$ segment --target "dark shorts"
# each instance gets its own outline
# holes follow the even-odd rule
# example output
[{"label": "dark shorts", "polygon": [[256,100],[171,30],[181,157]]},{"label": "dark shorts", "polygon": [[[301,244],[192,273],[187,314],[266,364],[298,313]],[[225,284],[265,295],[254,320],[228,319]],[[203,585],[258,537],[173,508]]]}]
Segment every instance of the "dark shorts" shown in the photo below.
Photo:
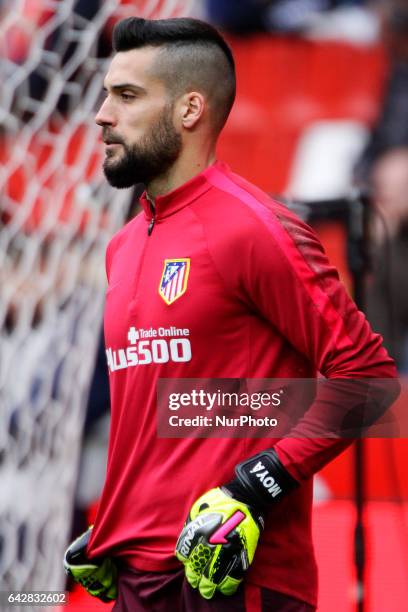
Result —
[{"label": "dark shorts", "polygon": [[204,600],[196,589],[191,588],[184,577],[184,569],[179,569],[162,573],[156,572],[147,572],[121,568],[118,586],[118,596],[112,612],[312,612],[316,609],[308,604],[283,594],[267,589],[248,584],[240,586],[236,593],[232,596],[215,595],[211,600]]}]

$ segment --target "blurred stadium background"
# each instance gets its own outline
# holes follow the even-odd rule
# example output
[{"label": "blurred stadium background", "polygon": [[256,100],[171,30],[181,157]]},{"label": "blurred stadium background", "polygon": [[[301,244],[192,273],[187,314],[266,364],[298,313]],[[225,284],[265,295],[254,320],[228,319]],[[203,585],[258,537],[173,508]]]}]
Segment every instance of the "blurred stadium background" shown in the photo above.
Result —
[{"label": "blurred stadium background", "polygon": [[[347,286],[352,290],[347,250],[347,228],[338,207],[358,188],[367,195],[371,213],[371,265],[367,280],[367,310],[375,328],[382,333],[404,379],[408,370],[408,293],[405,261],[408,247],[408,13],[405,1],[311,0],[1,0],[0,8],[1,79],[0,114],[0,590],[57,590],[65,587],[61,559],[68,540],[92,520],[104,474],[109,407],[101,329],[105,285],[103,252],[110,237],[137,208],[137,190],[114,191],[106,184],[101,171],[103,151],[93,116],[99,104],[102,79],[110,54],[110,34],[116,20],[135,14],[151,18],[191,15],[211,20],[225,32],[237,59],[238,97],[217,153],[238,172],[267,191],[295,205],[313,223]],[[368,612],[403,612],[408,598],[408,445],[405,439],[373,439],[365,441],[366,592],[364,609]],[[351,449],[327,467],[317,478],[314,529],[320,576],[320,611],[324,612],[352,612],[357,599],[353,553],[354,507],[354,455]],[[67,610],[110,609],[74,588]],[[408,404],[405,391],[398,402]]]}]

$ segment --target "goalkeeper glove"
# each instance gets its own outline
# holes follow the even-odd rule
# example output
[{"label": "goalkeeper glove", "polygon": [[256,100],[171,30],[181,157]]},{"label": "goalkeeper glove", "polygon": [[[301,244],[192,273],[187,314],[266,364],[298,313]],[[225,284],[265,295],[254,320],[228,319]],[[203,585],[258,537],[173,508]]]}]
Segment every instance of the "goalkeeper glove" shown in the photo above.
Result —
[{"label": "goalkeeper glove", "polygon": [[198,499],[193,505],[176,545],[176,556],[185,566],[186,579],[193,588],[198,588],[201,595],[207,599],[212,598],[216,591],[226,595],[233,595],[242,581],[245,572],[252,563],[260,534],[264,524],[263,516],[269,505],[298,484],[289,474],[281,464],[276,452],[272,448],[236,465],[236,478],[224,486],[210,490]]},{"label": "goalkeeper glove", "polygon": [[93,596],[97,597],[106,603],[114,600],[117,596],[117,569],[112,559],[109,558],[89,560],[86,555],[86,549],[90,538],[92,527],[91,527],[73,542],[66,551],[64,557],[64,564],[65,572],[81,585]]},{"label": "goalkeeper glove", "polygon": [[185,566],[186,578],[193,588],[198,588],[203,598],[210,599],[217,590],[226,595],[231,595],[236,591],[246,570],[252,562],[263,522],[262,516],[231,496],[226,489],[215,488],[202,495],[194,504],[176,545],[176,556]]}]

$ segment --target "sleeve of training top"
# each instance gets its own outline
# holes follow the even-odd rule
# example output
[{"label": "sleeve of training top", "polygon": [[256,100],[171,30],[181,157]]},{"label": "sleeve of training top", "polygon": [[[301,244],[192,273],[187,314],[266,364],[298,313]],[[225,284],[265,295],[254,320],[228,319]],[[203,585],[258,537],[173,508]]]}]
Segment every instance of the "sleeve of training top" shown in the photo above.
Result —
[{"label": "sleeve of training top", "polygon": [[[296,350],[304,355],[325,378],[332,379],[386,379],[396,377],[395,365],[382,345],[382,337],[372,331],[365,317],[350,298],[335,269],[329,263],[320,242],[311,228],[279,204],[275,212],[263,205],[251,212],[240,240],[238,259],[235,249],[220,249],[214,257],[214,262],[227,285],[234,290],[264,317],[274,325]],[[353,440],[318,437],[322,430],[319,418],[333,403],[333,398],[323,397],[319,393],[305,416],[302,426],[306,435],[281,439],[274,447],[283,465],[297,481],[307,479],[348,446]],[[394,388],[393,400],[399,392]]]}]

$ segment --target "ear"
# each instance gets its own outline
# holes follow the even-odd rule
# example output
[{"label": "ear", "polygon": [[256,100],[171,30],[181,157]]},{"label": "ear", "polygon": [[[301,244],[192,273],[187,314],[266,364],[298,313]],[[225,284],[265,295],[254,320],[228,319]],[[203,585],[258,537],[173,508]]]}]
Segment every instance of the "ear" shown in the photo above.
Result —
[{"label": "ear", "polygon": [[179,108],[180,112],[179,116],[182,126],[186,129],[191,129],[196,126],[197,123],[203,115],[205,109],[206,101],[203,95],[198,92],[190,92],[183,95],[180,101],[180,106]]}]

